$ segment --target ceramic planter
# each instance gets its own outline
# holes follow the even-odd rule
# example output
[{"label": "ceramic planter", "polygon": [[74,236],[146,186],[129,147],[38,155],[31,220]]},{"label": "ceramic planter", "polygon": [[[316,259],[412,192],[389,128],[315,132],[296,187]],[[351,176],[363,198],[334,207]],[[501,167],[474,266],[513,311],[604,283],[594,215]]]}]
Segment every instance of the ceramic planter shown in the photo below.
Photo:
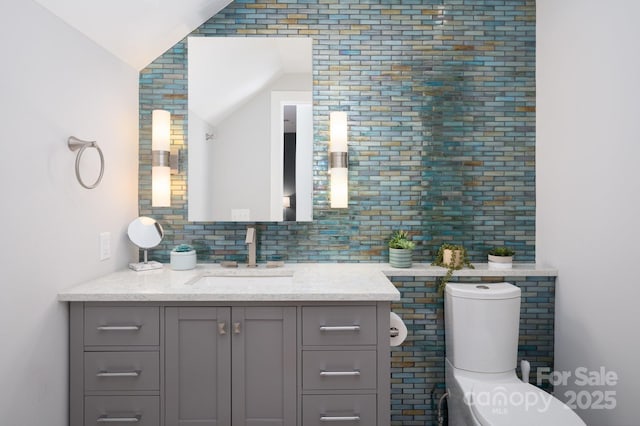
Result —
[{"label": "ceramic planter", "polygon": [[462,250],[458,250],[444,249],[443,252],[443,264],[449,267],[458,268],[462,267],[463,263],[463,254]]},{"label": "ceramic planter", "polygon": [[410,268],[412,264],[412,250],[405,249],[401,249],[389,248],[389,260],[390,266],[398,268]]},{"label": "ceramic planter", "polygon": [[488,257],[489,269],[511,269],[512,267],[513,256],[497,256],[489,254]]},{"label": "ceramic planter", "polygon": [[171,251],[170,255],[170,259],[171,269],[176,270],[189,270],[195,268],[197,259],[195,250],[185,252],[181,252]]}]

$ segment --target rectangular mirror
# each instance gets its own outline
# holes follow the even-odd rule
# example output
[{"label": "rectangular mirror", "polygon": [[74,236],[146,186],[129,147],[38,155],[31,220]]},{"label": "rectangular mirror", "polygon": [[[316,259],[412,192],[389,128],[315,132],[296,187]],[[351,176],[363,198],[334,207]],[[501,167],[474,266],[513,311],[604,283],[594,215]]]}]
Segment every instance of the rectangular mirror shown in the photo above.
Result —
[{"label": "rectangular mirror", "polygon": [[312,179],[313,133],[312,96],[312,42],[311,38],[205,37],[188,37],[188,221],[312,221],[313,186]]}]

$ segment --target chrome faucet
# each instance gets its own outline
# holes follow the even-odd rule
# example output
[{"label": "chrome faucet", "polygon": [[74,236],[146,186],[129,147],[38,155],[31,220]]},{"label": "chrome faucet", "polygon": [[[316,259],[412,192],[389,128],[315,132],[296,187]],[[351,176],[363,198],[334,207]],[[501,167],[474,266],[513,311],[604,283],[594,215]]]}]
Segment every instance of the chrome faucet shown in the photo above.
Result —
[{"label": "chrome faucet", "polygon": [[255,227],[248,226],[247,230],[245,242],[247,244],[248,254],[248,258],[247,267],[257,267],[256,258],[256,231]]}]

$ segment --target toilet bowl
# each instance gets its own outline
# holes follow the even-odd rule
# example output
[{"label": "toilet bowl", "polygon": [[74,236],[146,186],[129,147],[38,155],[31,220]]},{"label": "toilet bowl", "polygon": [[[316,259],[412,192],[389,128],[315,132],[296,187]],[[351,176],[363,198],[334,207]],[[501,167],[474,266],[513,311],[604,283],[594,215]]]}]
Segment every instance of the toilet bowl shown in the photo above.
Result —
[{"label": "toilet bowl", "polygon": [[449,394],[449,426],[516,426],[565,425],[569,426],[586,425],[570,408],[546,392],[517,378],[515,372],[478,377],[475,373],[454,369],[447,360],[446,364],[447,374],[447,386]]},{"label": "toilet bowl", "polygon": [[515,373],[519,329],[520,289],[508,283],[484,284],[449,283],[445,290],[446,381],[449,397],[448,410],[449,426],[576,426],[585,424],[570,408],[546,392],[519,379]]}]

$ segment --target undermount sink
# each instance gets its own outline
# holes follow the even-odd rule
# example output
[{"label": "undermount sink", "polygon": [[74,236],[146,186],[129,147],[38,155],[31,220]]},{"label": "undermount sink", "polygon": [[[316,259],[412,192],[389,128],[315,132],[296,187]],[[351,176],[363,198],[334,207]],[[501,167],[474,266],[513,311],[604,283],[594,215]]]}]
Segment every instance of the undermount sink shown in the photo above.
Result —
[{"label": "undermount sink", "polygon": [[221,289],[237,290],[241,288],[256,288],[256,289],[275,286],[285,286],[293,283],[293,272],[289,271],[264,271],[247,270],[243,271],[236,270],[232,271],[223,271],[207,274],[199,277],[186,283],[187,285],[191,285],[203,287],[214,287]]}]

